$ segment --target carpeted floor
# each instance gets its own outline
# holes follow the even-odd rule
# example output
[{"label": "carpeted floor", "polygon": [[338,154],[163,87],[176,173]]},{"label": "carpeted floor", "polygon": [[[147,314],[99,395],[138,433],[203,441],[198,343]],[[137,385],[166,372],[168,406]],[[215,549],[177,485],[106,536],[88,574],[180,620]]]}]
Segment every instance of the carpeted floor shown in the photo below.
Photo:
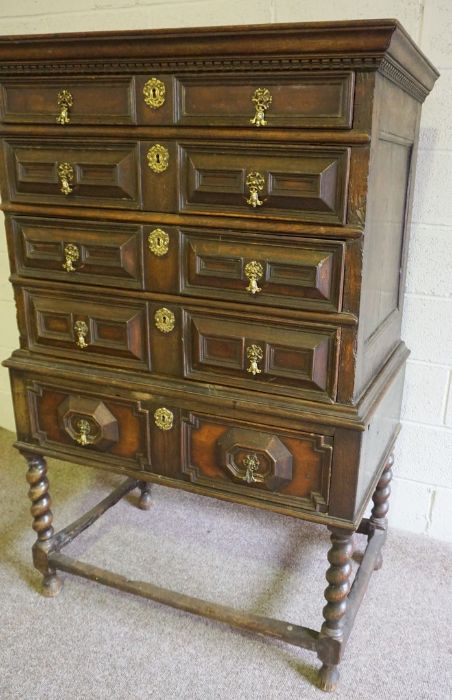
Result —
[{"label": "carpeted floor", "polygon": [[[0,446],[3,496],[0,512],[0,700],[103,700],[150,699],[161,700],[294,700],[329,697],[311,684],[319,663],[313,653],[239,631],[67,575],[60,597],[48,600],[38,594],[39,576],[31,564],[30,548],[33,541],[22,459],[11,446],[13,434],[0,429]],[[153,491],[154,505],[148,513],[137,509],[135,492],[114,507],[65,551],[85,560],[137,578],[256,612],[320,628],[328,539],[327,530],[291,519],[155,486]],[[384,568],[375,573],[355,623],[342,666],[340,689],[330,697],[351,700],[423,700],[452,698],[452,644],[450,619],[452,611],[452,548],[421,537],[392,532],[386,546]],[[120,478],[73,465],[49,462],[56,527],[61,528],[101,499]]]}]

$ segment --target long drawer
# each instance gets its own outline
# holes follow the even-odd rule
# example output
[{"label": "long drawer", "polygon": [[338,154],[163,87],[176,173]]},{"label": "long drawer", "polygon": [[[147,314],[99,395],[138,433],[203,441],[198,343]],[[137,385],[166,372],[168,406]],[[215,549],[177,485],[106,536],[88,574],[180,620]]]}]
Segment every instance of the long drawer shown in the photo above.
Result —
[{"label": "long drawer", "polygon": [[296,74],[292,73],[275,75],[263,72],[242,74],[238,73],[170,75],[106,76],[85,77],[77,76],[3,79],[0,91],[0,119],[6,123],[58,124],[69,133],[72,125],[110,125],[137,124],[199,126],[224,126],[258,128],[320,128],[339,129],[350,128],[352,124],[354,76],[353,72],[309,72]]}]

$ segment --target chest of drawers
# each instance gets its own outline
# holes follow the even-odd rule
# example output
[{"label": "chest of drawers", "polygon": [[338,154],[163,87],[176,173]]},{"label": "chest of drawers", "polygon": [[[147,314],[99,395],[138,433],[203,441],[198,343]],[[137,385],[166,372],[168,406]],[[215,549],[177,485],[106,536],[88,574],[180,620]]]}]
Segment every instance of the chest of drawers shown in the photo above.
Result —
[{"label": "chest of drawers", "polygon": [[[0,38],[1,189],[21,345],[8,361],[17,423],[17,448],[26,456],[35,532],[34,563],[44,578],[44,594],[55,595],[62,585],[57,571],[66,571],[317,651],[322,663],[318,682],[326,691],[336,687],[340,657],[372,571],[379,566],[385,535],[393,446],[398,430],[406,348],[400,337],[407,240],[421,104],[439,75],[396,21],[376,21]],[[320,632],[281,621],[254,616],[123,578],[63,555],[62,548],[130,490],[141,489],[140,506],[150,506],[152,482],[269,510],[325,525],[332,531],[323,625]],[[95,509],[60,533],[53,533],[45,456],[58,457],[126,475],[127,480]],[[368,543],[359,572],[350,586],[353,533],[366,535]],[[362,517],[372,496],[372,516]]]}]

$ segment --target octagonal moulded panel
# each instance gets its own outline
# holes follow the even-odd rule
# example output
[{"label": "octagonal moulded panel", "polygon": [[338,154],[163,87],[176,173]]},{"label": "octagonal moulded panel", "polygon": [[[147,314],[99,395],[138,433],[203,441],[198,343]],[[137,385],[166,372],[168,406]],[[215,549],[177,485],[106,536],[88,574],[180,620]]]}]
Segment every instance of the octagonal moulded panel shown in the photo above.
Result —
[{"label": "octagonal moulded panel", "polygon": [[276,435],[251,430],[234,428],[230,430],[217,441],[220,464],[235,481],[274,491],[289,483],[292,479],[292,454]]},{"label": "octagonal moulded panel", "polygon": [[97,399],[79,396],[69,396],[58,406],[58,413],[60,424],[70,437],[79,444],[86,446],[93,445],[99,449],[106,449],[117,443],[119,439],[119,429],[117,420],[104,403]]}]

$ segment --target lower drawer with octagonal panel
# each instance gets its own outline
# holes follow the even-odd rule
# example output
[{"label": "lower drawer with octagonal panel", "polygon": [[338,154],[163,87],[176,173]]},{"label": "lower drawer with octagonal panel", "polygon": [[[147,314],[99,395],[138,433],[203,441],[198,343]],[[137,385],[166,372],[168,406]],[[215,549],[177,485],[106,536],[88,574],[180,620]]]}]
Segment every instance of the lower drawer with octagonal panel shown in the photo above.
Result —
[{"label": "lower drawer with octagonal panel", "polygon": [[194,484],[226,493],[285,506],[315,510],[322,512],[327,512],[333,445],[333,437],[322,434],[255,428],[216,418],[190,413],[182,417],[182,472]]},{"label": "lower drawer with octagonal panel", "polygon": [[117,469],[130,468],[142,470],[149,469],[151,464],[149,437],[149,412],[142,402],[116,396],[105,395],[100,391],[79,391],[45,382],[33,381],[27,385],[27,397],[30,415],[32,437],[42,446],[59,451],[63,447],[71,457],[77,456],[89,462],[98,462],[105,464],[107,452],[108,462]]}]

